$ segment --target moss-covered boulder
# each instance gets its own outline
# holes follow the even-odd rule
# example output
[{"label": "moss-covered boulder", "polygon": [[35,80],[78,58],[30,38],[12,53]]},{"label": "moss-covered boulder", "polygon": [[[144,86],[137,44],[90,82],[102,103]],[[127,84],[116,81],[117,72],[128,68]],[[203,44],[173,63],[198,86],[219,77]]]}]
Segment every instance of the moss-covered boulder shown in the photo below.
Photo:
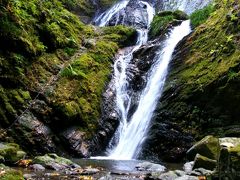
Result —
[{"label": "moss-covered boulder", "polygon": [[23,175],[21,171],[14,170],[2,164],[0,164],[0,179],[3,180],[24,180]]},{"label": "moss-covered boulder", "polygon": [[182,20],[186,20],[189,18],[187,14],[179,10],[175,11],[164,11],[160,12],[156,15],[155,15],[150,27],[150,31],[149,32],[150,38],[155,38],[161,34],[163,34],[173,25],[180,24]]},{"label": "moss-covered boulder", "polygon": [[193,169],[202,168],[213,171],[217,166],[217,160],[210,159],[206,157],[199,154],[198,153],[195,157],[194,162]]},{"label": "moss-covered boulder", "polygon": [[21,159],[23,159],[26,155],[27,154],[18,147],[20,146],[14,143],[2,143],[1,141],[0,146],[0,156],[2,161],[9,164],[13,164],[20,160]]},{"label": "moss-covered boulder", "polygon": [[35,164],[39,164],[45,167],[46,168],[56,170],[61,170],[69,168],[72,166],[75,167],[80,167],[74,163],[70,160],[62,157],[59,157],[58,155],[51,153],[50,154],[46,154],[43,156],[37,156],[33,159],[33,163]]},{"label": "moss-covered boulder", "polygon": [[220,148],[219,139],[215,137],[211,136],[206,136],[206,137],[202,139],[202,140],[198,142],[192,147],[187,151],[187,158],[190,160],[194,160],[194,159],[198,153],[199,154],[206,157],[210,159],[217,160],[219,156],[220,150]]}]

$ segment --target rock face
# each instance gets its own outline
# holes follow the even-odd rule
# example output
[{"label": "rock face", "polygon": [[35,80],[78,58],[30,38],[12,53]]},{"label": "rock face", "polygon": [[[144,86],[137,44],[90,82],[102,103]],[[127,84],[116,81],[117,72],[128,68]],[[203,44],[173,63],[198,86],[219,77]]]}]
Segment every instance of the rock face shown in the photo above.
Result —
[{"label": "rock face", "polygon": [[[224,8],[226,4],[218,0],[215,12],[211,15],[205,23],[197,27],[192,34],[185,38],[179,44],[175,51],[172,61],[170,65],[169,73],[161,100],[158,107],[156,116],[159,122],[170,122],[178,125],[198,139],[200,139],[208,134],[217,135],[221,137],[226,136],[238,136],[238,131],[240,126],[238,118],[240,115],[237,107],[240,103],[239,94],[239,52],[239,29],[236,25],[240,23],[239,19],[229,20],[226,15],[230,13],[237,17],[240,11],[239,7],[236,2],[228,1],[227,6],[234,8],[230,11]],[[220,23],[219,18],[223,19]]]},{"label": "rock face", "polygon": [[[107,25],[114,26],[120,24],[129,26],[133,26],[138,28],[142,28],[146,29],[149,23],[147,20],[148,19],[147,8],[146,3],[145,5],[144,1],[136,0],[130,0],[125,8],[124,8],[117,13],[112,17]],[[148,3],[152,3],[150,2],[148,1]]]}]

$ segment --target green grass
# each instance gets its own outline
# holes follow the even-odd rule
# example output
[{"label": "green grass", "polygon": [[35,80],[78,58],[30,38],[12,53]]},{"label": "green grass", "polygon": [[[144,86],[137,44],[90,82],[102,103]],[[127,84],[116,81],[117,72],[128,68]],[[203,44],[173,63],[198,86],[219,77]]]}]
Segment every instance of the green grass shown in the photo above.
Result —
[{"label": "green grass", "polygon": [[208,19],[211,14],[211,13],[215,11],[215,8],[213,4],[211,4],[207,6],[202,9],[198,10],[191,14],[190,18],[192,26],[195,28],[201,24],[202,24]]}]

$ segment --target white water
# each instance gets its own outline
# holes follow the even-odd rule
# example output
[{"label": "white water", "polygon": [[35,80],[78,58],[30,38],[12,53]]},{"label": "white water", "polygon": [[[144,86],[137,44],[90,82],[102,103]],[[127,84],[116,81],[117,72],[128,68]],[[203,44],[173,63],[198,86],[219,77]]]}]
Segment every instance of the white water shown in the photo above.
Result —
[{"label": "white water", "polygon": [[[143,90],[141,94],[138,106],[131,119],[127,119],[131,102],[131,96],[127,89],[129,85],[126,70],[133,57],[133,53],[140,48],[143,44],[147,43],[147,39],[148,29],[137,29],[138,33],[138,40],[136,44],[133,48],[127,48],[120,53],[114,64],[114,79],[116,91],[116,107],[121,117],[120,124],[113,138],[107,151],[108,157],[92,157],[96,159],[108,159],[129,160],[137,157],[147,133],[148,127],[157,104],[161,95],[164,84],[166,78],[168,65],[171,59],[172,54],[178,42],[184,37],[189,34],[191,30],[189,21],[185,21],[179,26],[174,28],[167,39],[164,43],[164,48],[159,50],[156,54],[154,61],[155,62],[148,75],[148,79],[146,87]],[[102,14],[95,22],[100,26],[105,26],[115,14],[127,6],[129,0],[122,0],[105,13]],[[146,5],[148,16],[147,23],[149,27],[155,13],[154,8],[146,2],[140,1],[142,4]],[[117,145],[113,147],[115,141],[117,141]]]},{"label": "white water", "polygon": [[123,133],[120,135],[119,142],[115,148],[110,152],[109,157],[111,159],[124,159],[126,160],[131,159],[137,156],[139,152],[141,145],[145,138],[149,124],[158,101],[161,95],[164,84],[166,78],[168,65],[170,61],[175,48],[177,44],[180,40],[191,32],[189,20],[184,22],[179,26],[175,27],[171,32],[168,39],[164,43],[164,48],[158,52],[158,53],[155,57],[155,63],[151,70],[151,72],[148,78],[148,82],[141,95],[138,107],[133,115],[131,120],[127,123],[123,125],[124,127]]},{"label": "white water", "polygon": [[113,6],[107,11],[99,16],[95,21],[98,26],[102,27],[106,25],[114,15],[126,7],[129,2],[129,0],[122,0],[120,1]]}]

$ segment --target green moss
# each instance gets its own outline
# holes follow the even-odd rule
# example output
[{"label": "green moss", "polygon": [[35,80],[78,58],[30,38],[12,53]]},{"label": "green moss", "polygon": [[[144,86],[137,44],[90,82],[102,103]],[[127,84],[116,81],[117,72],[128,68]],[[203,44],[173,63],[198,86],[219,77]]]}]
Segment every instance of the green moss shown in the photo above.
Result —
[{"label": "green moss", "polygon": [[2,173],[1,172],[0,178],[2,180],[24,180],[22,172],[15,170],[12,169],[2,164],[0,164],[0,169]]},{"label": "green moss", "polygon": [[212,12],[213,13],[215,10],[215,8],[213,4],[211,4],[207,6],[202,9],[196,11],[192,13],[190,17],[191,23],[194,28],[198,26],[206,21]]},{"label": "green moss", "polygon": [[14,163],[23,158],[26,154],[25,152],[21,151],[20,150],[19,145],[12,143],[0,143],[0,154],[3,158],[4,157],[5,162],[13,164]]},{"label": "green moss", "polygon": [[46,166],[50,163],[54,163],[61,164],[70,165],[74,163],[70,160],[62,157],[60,157],[55,154],[51,154],[53,153],[49,154],[45,154],[44,156],[37,156],[33,159],[33,163],[40,164],[44,166]]},{"label": "green moss", "polygon": [[[168,101],[163,99],[161,110],[168,111],[169,121],[177,122],[186,130],[193,133],[198,138],[208,134],[213,134],[220,136],[224,136],[224,130],[234,125],[239,126],[238,118],[239,114],[238,107],[240,103],[239,83],[240,79],[239,72],[239,58],[240,56],[237,26],[240,22],[233,22],[228,18],[229,11],[234,14],[240,11],[236,6],[235,2],[231,1],[227,1],[227,5],[220,1],[216,1],[215,10],[200,27],[198,25],[191,35],[184,40],[178,47],[180,54],[177,54],[170,72],[165,91],[164,97],[169,97]],[[231,9],[235,7],[234,13]],[[175,94],[173,98],[171,94]]]},{"label": "green moss", "polygon": [[152,21],[149,33],[150,37],[152,38],[156,37],[161,34],[164,34],[171,24],[175,24],[178,20],[184,20],[188,19],[188,16],[183,12],[178,10],[176,11],[166,11],[160,12],[156,15],[154,17],[153,21]]}]

